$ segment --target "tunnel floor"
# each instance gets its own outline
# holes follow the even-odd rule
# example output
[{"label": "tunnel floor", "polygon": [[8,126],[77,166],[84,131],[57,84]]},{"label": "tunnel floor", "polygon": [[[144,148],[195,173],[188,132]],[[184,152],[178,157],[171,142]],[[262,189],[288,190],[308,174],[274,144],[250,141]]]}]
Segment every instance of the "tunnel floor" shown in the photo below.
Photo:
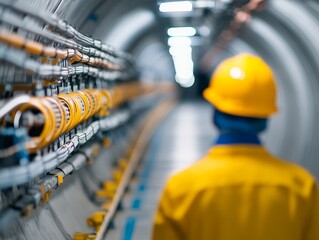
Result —
[{"label": "tunnel floor", "polygon": [[211,117],[211,106],[202,101],[195,102],[185,102],[178,105],[156,131],[151,141],[147,152],[144,159],[139,168],[136,175],[132,181],[131,185],[122,202],[122,210],[117,213],[114,222],[114,228],[110,230],[106,236],[107,239],[136,240],[145,240],[150,239],[151,233],[153,216],[156,209],[159,197],[166,180],[171,174],[188,166],[205,154],[210,147],[216,134],[210,121]]}]

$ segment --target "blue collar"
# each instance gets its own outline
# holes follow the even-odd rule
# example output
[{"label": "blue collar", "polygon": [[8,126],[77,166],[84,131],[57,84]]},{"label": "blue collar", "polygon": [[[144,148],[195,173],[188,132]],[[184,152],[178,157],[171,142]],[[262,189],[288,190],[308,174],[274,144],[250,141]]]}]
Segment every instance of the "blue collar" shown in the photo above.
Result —
[{"label": "blue collar", "polygon": [[215,144],[218,145],[225,145],[240,144],[257,145],[261,145],[261,143],[257,135],[258,134],[253,133],[235,132],[230,132],[226,133],[222,133],[217,139]]}]

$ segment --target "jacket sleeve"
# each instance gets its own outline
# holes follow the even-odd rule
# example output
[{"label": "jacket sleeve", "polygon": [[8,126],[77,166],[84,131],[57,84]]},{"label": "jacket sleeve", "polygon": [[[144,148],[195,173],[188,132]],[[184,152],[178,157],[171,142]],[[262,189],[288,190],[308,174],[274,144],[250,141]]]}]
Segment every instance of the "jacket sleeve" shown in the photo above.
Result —
[{"label": "jacket sleeve", "polygon": [[319,189],[317,185],[318,184],[314,184],[313,189],[312,187],[312,192],[310,200],[310,207],[308,213],[309,213],[308,218],[308,222],[306,223],[305,238],[302,239],[309,240],[318,240],[319,238]]},{"label": "jacket sleeve", "polygon": [[172,196],[172,194],[169,189],[169,183],[168,183],[164,190],[160,199],[160,200],[157,212],[156,212],[154,220],[152,236],[152,240],[183,240],[186,238],[183,238],[181,230],[177,221],[173,219],[174,211],[174,200]]}]

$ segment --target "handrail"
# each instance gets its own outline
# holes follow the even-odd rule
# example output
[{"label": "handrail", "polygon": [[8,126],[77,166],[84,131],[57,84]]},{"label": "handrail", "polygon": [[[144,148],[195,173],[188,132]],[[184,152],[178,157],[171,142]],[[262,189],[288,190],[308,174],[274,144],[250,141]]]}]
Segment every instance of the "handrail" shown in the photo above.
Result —
[{"label": "handrail", "polygon": [[120,203],[122,197],[128,185],[130,180],[138,165],[146,149],[148,143],[157,124],[171,111],[175,104],[175,102],[171,100],[165,100],[151,112],[146,120],[140,133],[134,146],[133,145],[133,150],[129,157],[127,167],[121,180],[116,191],[115,195],[109,208],[104,217],[103,223],[100,226],[95,239],[98,240],[102,240],[106,233],[117,210]]}]

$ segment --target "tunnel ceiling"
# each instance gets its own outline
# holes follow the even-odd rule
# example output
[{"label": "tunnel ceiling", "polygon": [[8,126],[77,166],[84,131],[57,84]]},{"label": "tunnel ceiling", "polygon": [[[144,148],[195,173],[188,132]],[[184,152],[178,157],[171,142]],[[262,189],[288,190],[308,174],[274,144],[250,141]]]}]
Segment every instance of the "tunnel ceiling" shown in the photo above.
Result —
[{"label": "tunnel ceiling", "polygon": [[[319,84],[317,79],[319,62],[318,15],[319,1],[306,1],[274,0],[269,1],[264,11],[254,13],[251,21],[243,28],[238,36],[231,43],[225,46],[221,56],[226,56],[245,51],[260,55],[268,61],[273,68],[278,79],[280,114],[271,121],[271,132],[264,138],[272,151],[282,156],[296,161],[300,161],[309,168],[314,169],[319,176],[319,164],[315,159],[319,152],[313,142],[318,142],[319,131],[315,124],[318,120],[317,106],[319,102]],[[170,26],[185,24],[186,18],[171,19],[159,15],[157,2],[140,0],[132,1],[102,1],[94,0],[89,3],[85,1],[78,1],[70,6],[67,12],[62,13],[63,5],[69,3],[62,3],[60,9],[61,14],[66,16],[67,20],[74,23],[86,33],[107,41],[133,53],[141,62],[142,75],[146,78],[167,78],[171,81],[174,74],[174,68],[168,51],[166,30]],[[197,67],[200,62],[200,57],[212,47],[210,38],[199,47],[194,47],[195,51],[192,56]],[[210,17],[201,17],[197,16],[189,23],[198,24],[203,20],[203,25],[213,28],[213,25],[205,22],[214,18]],[[216,65],[216,61],[211,61],[211,70]],[[162,74],[164,65],[167,74]],[[160,62],[157,66],[155,62]]]}]

